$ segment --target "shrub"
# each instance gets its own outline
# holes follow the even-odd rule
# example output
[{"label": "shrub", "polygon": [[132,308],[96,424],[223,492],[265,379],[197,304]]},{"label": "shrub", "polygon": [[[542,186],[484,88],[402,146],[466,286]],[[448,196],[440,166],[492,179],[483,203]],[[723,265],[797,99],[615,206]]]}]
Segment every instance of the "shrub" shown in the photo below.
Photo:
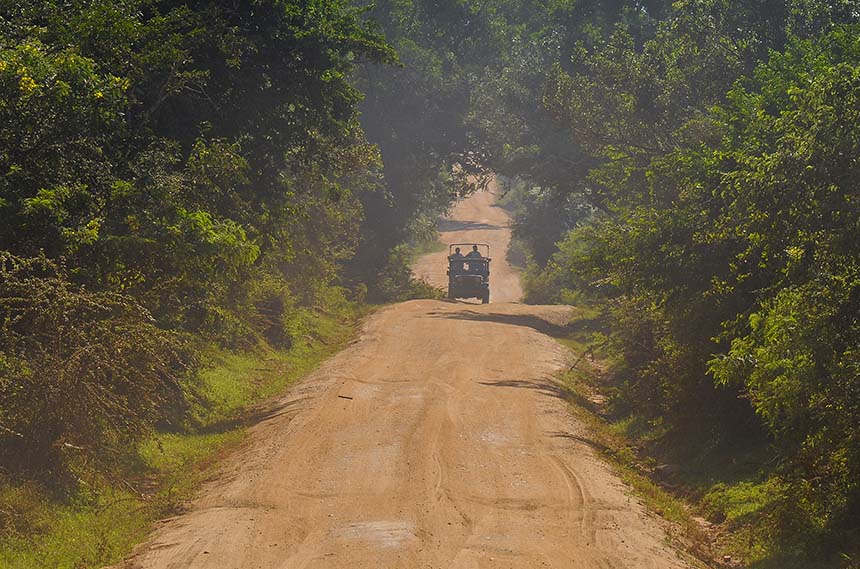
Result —
[{"label": "shrub", "polygon": [[372,290],[371,299],[375,301],[401,301],[425,298],[441,299],[444,295],[444,291],[414,277],[411,267],[413,252],[407,244],[401,244],[396,246],[390,251],[387,263],[379,274]]},{"label": "shrub", "polygon": [[131,298],[120,294],[88,291],[71,283],[64,267],[43,257],[25,259],[0,252],[0,461],[14,471],[46,476],[70,471],[77,464],[97,462],[103,467],[115,464],[129,444],[148,432],[156,423],[177,423],[186,407],[186,392],[196,367],[192,349],[179,335],[156,328],[149,313]]}]

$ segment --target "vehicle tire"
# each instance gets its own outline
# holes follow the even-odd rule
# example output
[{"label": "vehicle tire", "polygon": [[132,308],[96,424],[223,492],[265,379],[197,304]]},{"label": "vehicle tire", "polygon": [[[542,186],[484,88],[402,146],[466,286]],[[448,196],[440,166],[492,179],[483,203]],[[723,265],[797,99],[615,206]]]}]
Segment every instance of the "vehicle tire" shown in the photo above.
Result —
[{"label": "vehicle tire", "polygon": [[490,297],[490,295],[489,290],[485,290],[482,296],[482,304],[486,304],[489,303]]},{"label": "vehicle tire", "polygon": [[447,294],[447,298],[450,300],[454,300],[456,297],[453,290],[449,288]]}]

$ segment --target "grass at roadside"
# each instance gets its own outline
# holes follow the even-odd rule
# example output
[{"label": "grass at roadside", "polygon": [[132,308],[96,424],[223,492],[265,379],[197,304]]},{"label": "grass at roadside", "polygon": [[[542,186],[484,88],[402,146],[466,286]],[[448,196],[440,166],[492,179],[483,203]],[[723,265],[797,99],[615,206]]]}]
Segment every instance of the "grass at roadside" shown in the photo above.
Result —
[{"label": "grass at roadside", "polygon": [[178,432],[157,432],[143,442],[130,459],[125,474],[115,479],[83,475],[73,495],[56,496],[34,482],[16,484],[0,479],[0,567],[7,569],[81,569],[99,567],[119,560],[147,535],[153,521],[174,513],[212,473],[217,461],[243,440],[245,432],[241,419],[251,406],[281,392],[289,385],[307,374],[344,346],[354,335],[359,314],[353,310],[331,314],[308,310],[302,326],[308,333],[290,349],[285,351],[262,349],[255,353],[240,354],[211,350],[207,357],[215,364],[201,376],[201,400],[192,411],[188,427]]}]

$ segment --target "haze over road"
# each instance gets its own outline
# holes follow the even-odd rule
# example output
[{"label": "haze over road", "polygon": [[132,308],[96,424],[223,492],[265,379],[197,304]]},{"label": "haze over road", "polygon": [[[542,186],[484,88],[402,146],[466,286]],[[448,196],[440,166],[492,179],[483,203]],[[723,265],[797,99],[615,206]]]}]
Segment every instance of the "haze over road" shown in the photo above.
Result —
[{"label": "haze over road", "polygon": [[[534,568],[655,569],[687,567],[665,543],[663,531],[583,441],[588,435],[575,423],[551,378],[570,356],[541,330],[567,320],[567,308],[515,304],[521,293],[517,275],[503,260],[510,235],[504,210],[493,205],[493,194],[482,192],[457,205],[450,220],[442,221],[442,241],[487,241],[493,249],[491,304],[417,300],[385,308],[368,320],[360,339],[271,407],[265,419],[253,428],[247,444],[226,462],[223,473],[205,488],[186,514],[165,522],[123,566],[148,569],[451,568]],[[414,270],[436,284],[445,283],[445,252],[421,258]]]},{"label": "haze over road", "polygon": [[[506,262],[506,254],[511,235],[508,213],[496,204],[495,184],[491,184],[491,191],[478,193],[458,203],[448,218],[440,221],[439,226],[442,243],[486,243],[490,245],[491,263],[491,303],[514,302],[519,301],[522,295],[519,273]],[[442,288],[447,288],[447,246],[444,251],[423,256],[414,265],[413,272],[420,278]],[[464,255],[469,250],[463,249]]]}]

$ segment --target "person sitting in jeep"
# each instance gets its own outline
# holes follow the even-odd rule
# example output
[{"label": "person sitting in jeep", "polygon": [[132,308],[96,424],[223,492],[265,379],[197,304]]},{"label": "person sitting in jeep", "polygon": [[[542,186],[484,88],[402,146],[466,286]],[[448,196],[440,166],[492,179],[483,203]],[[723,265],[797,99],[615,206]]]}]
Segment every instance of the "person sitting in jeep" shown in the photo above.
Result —
[{"label": "person sitting in jeep", "polygon": [[481,254],[478,250],[478,245],[473,245],[472,250],[472,251],[467,254],[465,258],[482,258]]},{"label": "person sitting in jeep", "polygon": [[453,259],[459,259],[464,258],[464,256],[461,252],[461,249],[458,247],[456,247],[454,253],[451,257]]}]

